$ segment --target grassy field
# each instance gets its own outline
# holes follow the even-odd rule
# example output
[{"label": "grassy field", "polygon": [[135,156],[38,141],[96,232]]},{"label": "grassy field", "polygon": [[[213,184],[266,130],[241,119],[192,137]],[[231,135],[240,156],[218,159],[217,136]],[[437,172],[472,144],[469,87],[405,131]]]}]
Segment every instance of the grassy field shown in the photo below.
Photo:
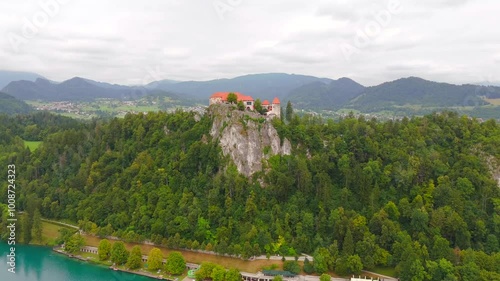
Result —
[{"label": "grassy field", "polygon": [[42,142],[40,141],[26,141],[25,139],[24,144],[24,145],[28,147],[30,150],[31,151],[35,151],[39,147]]},{"label": "grassy field", "polygon": [[487,100],[487,102],[492,104],[493,105],[500,106],[500,99],[498,98],[496,99],[485,99],[486,102]]},{"label": "grassy field", "polygon": [[42,221],[42,241],[37,241],[33,238],[32,244],[54,246],[56,238],[60,236],[59,230],[63,228],[66,228],[70,230],[75,231],[74,229],[69,228],[59,225],[51,223],[44,221]]}]

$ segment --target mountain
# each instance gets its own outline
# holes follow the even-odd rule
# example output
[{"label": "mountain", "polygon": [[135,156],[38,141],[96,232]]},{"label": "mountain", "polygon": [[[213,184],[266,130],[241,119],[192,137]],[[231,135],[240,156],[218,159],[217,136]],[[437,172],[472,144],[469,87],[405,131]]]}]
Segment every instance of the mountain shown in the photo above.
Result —
[{"label": "mountain", "polygon": [[319,81],[328,83],[332,79],[321,78],[310,76],[279,73],[269,73],[267,74],[255,74],[242,76],[230,79],[222,79],[207,81],[190,81],[173,83],[171,80],[154,82],[146,86],[149,88],[160,89],[176,93],[192,95],[197,98],[206,99],[215,92],[223,91],[225,92],[229,91],[242,92],[255,98],[266,99],[271,99],[275,97],[284,97],[296,88],[310,83]]},{"label": "mountain", "polygon": [[44,78],[40,75],[35,73],[28,72],[24,72],[10,71],[0,70],[0,89],[4,88],[8,84],[13,81],[25,80],[30,81],[34,81],[38,78]]},{"label": "mountain", "polygon": [[[99,98],[109,98],[129,100],[134,100],[147,95],[153,94],[160,95],[166,95],[165,91],[152,90],[139,86],[124,86],[100,82],[78,77],[76,77],[60,83],[51,82],[45,79],[38,78],[34,82],[30,81],[15,81],[8,84],[3,91],[19,99],[26,100],[61,101],[90,101]],[[175,98],[182,98],[178,96]]]},{"label": "mountain", "polygon": [[341,78],[337,80],[332,80],[328,83],[321,81],[316,81],[299,87],[291,91],[291,93],[285,97],[285,100],[289,100],[293,102],[296,107],[307,109],[329,109],[340,108],[348,102],[358,96],[365,90],[364,86],[348,78]]},{"label": "mountain", "polygon": [[491,98],[500,98],[500,87],[490,87],[474,85],[457,85],[430,81],[415,77],[409,77],[396,80],[391,82],[387,82],[377,86],[366,88],[362,94],[350,102],[347,106],[356,109],[367,112],[377,111],[399,106],[445,107],[468,106],[479,106],[488,104],[482,99],[482,95]]},{"label": "mountain", "polygon": [[31,112],[33,109],[29,105],[22,101],[17,99],[10,95],[0,92],[0,113],[11,114],[23,114]]}]

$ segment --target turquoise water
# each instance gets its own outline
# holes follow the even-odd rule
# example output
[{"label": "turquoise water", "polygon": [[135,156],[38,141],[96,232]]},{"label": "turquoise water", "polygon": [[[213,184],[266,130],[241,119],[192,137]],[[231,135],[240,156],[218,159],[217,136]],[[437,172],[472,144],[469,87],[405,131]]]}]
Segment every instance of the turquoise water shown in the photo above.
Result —
[{"label": "turquoise water", "polygon": [[0,281],[151,281],[155,279],[114,271],[102,266],[98,266],[68,258],[67,257],[53,252],[51,248],[26,245],[16,245],[16,274],[8,272],[7,256],[9,253],[10,246],[0,240]]}]

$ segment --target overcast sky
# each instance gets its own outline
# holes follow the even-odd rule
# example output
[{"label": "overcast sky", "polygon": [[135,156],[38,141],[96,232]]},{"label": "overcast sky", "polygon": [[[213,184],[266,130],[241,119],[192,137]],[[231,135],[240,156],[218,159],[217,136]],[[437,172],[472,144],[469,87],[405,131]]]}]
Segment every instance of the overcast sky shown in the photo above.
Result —
[{"label": "overcast sky", "polygon": [[437,81],[462,83],[486,81],[500,83],[500,0],[255,0],[144,0],[140,1],[118,0],[21,0],[0,2],[0,69],[36,72],[52,80],[60,81],[77,76],[119,84],[141,84],[162,79],[187,80],[208,80],[257,73],[280,72],[311,75],[332,78],[349,77],[365,85],[373,85],[403,77],[416,76]]}]

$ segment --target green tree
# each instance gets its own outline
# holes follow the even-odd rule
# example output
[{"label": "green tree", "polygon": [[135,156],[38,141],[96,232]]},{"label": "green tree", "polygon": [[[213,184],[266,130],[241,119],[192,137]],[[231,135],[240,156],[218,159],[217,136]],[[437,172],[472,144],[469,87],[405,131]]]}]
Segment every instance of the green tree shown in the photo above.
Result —
[{"label": "green tree", "polygon": [[141,267],[142,267],[142,255],[140,246],[137,245],[133,247],[129,256],[127,260],[127,267],[129,267],[131,269],[137,269]]},{"label": "green tree", "polygon": [[292,105],[290,101],[288,101],[286,108],[286,121],[291,122],[293,117],[293,109]]},{"label": "green tree", "polygon": [[111,255],[111,244],[108,239],[104,239],[100,241],[98,248],[98,253],[99,259],[100,261],[104,261],[109,259]]},{"label": "green tree", "polygon": [[245,110],[245,106],[243,102],[244,101],[238,101],[237,104],[238,110],[243,111]]},{"label": "green tree", "polygon": [[216,266],[214,263],[209,262],[203,262],[195,273],[196,279],[197,281],[201,281],[207,278],[213,278],[211,277],[213,270]]},{"label": "green tree", "polygon": [[276,275],[278,276],[275,276],[273,280],[276,281],[283,281],[283,277],[280,275]]},{"label": "green tree", "polygon": [[241,275],[238,269],[232,268],[227,271],[225,275],[225,281],[241,281],[242,279]]},{"label": "green tree", "polygon": [[328,271],[327,260],[327,256],[326,258],[322,252],[323,251],[316,250],[313,256],[314,259],[313,260],[314,271],[319,274],[320,274],[324,273]]},{"label": "green tree", "polygon": [[118,265],[121,265],[126,263],[128,259],[129,253],[127,249],[125,248],[125,244],[121,241],[119,241],[114,243],[111,249],[111,261]]},{"label": "green tree", "polygon": [[307,257],[306,257],[304,261],[303,270],[306,274],[310,274],[314,273],[314,267],[312,263],[311,263]]},{"label": "green tree", "polygon": [[210,275],[213,281],[223,281],[225,280],[226,272],[225,268],[219,265],[216,265],[213,269],[211,275]]},{"label": "green tree", "polygon": [[319,279],[321,281],[331,281],[331,276],[327,274],[322,274]]},{"label": "green tree", "polygon": [[354,246],[353,237],[350,229],[348,227],[343,243],[342,254],[346,256],[350,256],[354,254]]},{"label": "green tree", "polygon": [[347,267],[348,273],[357,274],[361,273],[362,268],[363,270],[363,265],[361,259],[358,255],[352,255],[347,257]]},{"label": "green tree", "polygon": [[448,240],[438,235],[435,235],[433,241],[433,245],[431,249],[430,254],[431,259],[436,260],[443,258],[450,260],[452,251],[450,247],[449,242]]},{"label": "green tree", "polygon": [[31,242],[32,236],[32,225],[33,227],[32,219],[32,215],[28,212],[27,211],[21,219],[21,227],[23,235],[23,241],[25,244],[29,244]]},{"label": "green tree", "polygon": [[42,242],[42,230],[43,232],[42,226],[41,215],[39,209],[37,208],[34,213],[33,218],[33,235],[35,239],[39,242]]},{"label": "green tree", "polygon": [[263,109],[261,100],[260,99],[256,99],[254,103],[254,107],[255,111],[261,114],[263,113]]},{"label": "green tree", "polygon": [[432,261],[428,262],[427,263],[428,272],[431,278],[431,281],[456,281],[457,279],[454,275],[454,267],[451,263],[451,262],[443,258],[436,262]]},{"label": "green tree", "polygon": [[160,249],[156,248],[154,248],[150,250],[148,257],[148,269],[152,270],[156,270],[161,269],[162,265],[163,257],[163,255]]},{"label": "green tree", "polygon": [[301,270],[300,266],[297,261],[285,261],[283,264],[283,268],[286,272],[287,271],[291,272],[295,274],[299,274]]},{"label": "green tree", "polygon": [[180,275],[185,271],[186,265],[185,259],[181,253],[176,251],[172,251],[167,257],[166,263],[165,266],[165,270],[169,273],[175,275]]},{"label": "green tree", "polygon": [[238,100],[237,95],[234,93],[229,93],[227,97],[227,102],[234,104],[236,104]]},{"label": "green tree", "polygon": [[68,238],[66,242],[65,243],[65,251],[69,253],[74,254],[78,253],[80,251],[81,247],[85,245],[85,241],[83,237],[78,233]]}]

